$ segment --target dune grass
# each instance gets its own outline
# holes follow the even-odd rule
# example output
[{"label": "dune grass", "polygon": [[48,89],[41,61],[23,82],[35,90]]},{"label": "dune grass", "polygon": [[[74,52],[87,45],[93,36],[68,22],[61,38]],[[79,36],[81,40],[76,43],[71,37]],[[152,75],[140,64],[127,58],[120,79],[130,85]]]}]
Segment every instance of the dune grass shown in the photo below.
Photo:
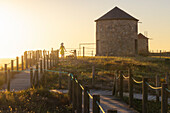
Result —
[{"label": "dune grass", "polygon": [[61,94],[57,93],[49,92],[49,90],[43,89],[30,89],[21,91],[17,92],[0,92],[0,112],[7,113],[7,112],[22,113],[29,113],[27,112],[34,113],[55,113],[53,112],[60,113],[69,113],[71,109],[71,105],[70,107],[69,102],[68,95],[66,94]]}]

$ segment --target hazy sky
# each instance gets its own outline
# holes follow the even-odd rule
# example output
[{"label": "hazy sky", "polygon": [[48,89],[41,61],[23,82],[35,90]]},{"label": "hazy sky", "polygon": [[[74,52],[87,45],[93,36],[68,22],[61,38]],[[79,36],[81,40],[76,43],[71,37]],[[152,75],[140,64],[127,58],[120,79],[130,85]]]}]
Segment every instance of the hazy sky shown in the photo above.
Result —
[{"label": "hazy sky", "polygon": [[122,9],[136,18],[139,19],[142,24],[139,24],[139,32],[145,33],[143,31],[148,31],[148,37],[151,38],[150,43],[150,50],[158,50],[156,49],[170,50],[170,12],[170,0],[0,0],[0,58],[7,57],[14,57],[17,55],[21,55],[25,50],[40,49],[51,49],[52,47],[55,49],[59,48],[61,42],[64,42],[66,48],[78,48],[79,43],[86,42],[95,42],[95,24],[94,20],[98,18],[116,6]]}]

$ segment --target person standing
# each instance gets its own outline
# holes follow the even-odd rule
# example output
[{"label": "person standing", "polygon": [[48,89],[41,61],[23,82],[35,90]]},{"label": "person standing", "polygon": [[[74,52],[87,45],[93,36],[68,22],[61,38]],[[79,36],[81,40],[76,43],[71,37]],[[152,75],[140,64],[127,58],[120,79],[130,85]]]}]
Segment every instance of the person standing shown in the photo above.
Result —
[{"label": "person standing", "polygon": [[61,58],[64,58],[64,54],[66,50],[64,46],[64,43],[61,43],[60,50]]}]

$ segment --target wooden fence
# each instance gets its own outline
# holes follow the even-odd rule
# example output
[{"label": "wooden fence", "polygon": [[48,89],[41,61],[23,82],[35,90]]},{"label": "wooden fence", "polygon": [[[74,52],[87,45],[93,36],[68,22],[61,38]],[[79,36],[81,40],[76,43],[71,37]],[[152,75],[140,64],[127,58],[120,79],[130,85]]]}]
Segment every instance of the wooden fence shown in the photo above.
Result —
[{"label": "wooden fence", "polygon": [[[55,51],[52,49],[51,53],[46,51],[28,51],[24,52],[24,56],[21,56],[21,65],[19,65],[19,57],[16,58],[16,69],[15,71],[14,68],[13,64],[13,60],[11,60],[11,66],[8,70],[6,63],[4,66],[5,77],[5,81],[8,85],[7,86],[7,90],[10,91],[10,76],[16,71],[16,72],[20,72],[24,71],[29,68],[30,68],[30,82],[31,86],[29,87],[33,87],[38,88],[40,85],[45,86],[47,83],[46,78],[46,74],[47,76],[48,72],[52,72],[59,73],[59,81],[61,81],[61,77],[60,79],[62,73],[68,74],[68,86],[70,101],[72,103],[73,107],[73,112],[77,111],[79,113],[83,112],[82,111],[82,90],[84,93],[84,113],[89,113],[90,105],[90,99],[94,100],[93,101],[93,113],[98,113],[101,111],[105,113],[103,109],[100,104],[100,95],[91,95],[90,92],[88,85],[83,87],[79,82],[77,76],[67,72],[63,72],[60,70],[58,71],[50,70],[51,68],[56,66],[58,61],[59,61],[59,51]],[[114,95],[118,95],[121,98],[123,98],[123,81],[124,79],[128,79],[129,93],[129,103],[130,107],[133,107],[133,103],[134,93],[133,88],[134,90],[134,84],[142,84],[142,111],[143,113],[147,113],[148,109],[147,110],[148,94],[148,87],[149,87],[157,91],[161,89],[161,113],[166,113],[168,109],[168,95],[170,92],[167,87],[167,83],[164,83],[160,86],[155,87],[151,86],[148,82],[148,78],[142,78],[142,81],[138,81],[134,79],[131,69],[129,72],[128,76],[124,76],[122,71],[118,72],[114,79],[113,92]],[[92,70],[93,75],[92,80],[92,85],[95,85],[95,68],[93,65]],[[115,113],[118,111],[114,110],[109,110],[106,112],[111,113]],[[61,82],[60,82],[59,83],[60,88],[62,84]],[[159,95],[157,95],[157,98],[159,98]]]}]

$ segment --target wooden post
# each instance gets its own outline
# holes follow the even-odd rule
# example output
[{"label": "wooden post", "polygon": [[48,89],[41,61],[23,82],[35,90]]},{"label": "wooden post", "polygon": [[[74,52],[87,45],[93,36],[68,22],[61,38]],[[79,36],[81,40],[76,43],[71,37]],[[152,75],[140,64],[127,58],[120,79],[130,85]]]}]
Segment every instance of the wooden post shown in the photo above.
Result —
[{"label": "wooden post", "polygon": [[129,103],[130,107],[133,107],[133,79],[132,81],[133,75],[131,69],[129,69]]},{"label": "wooden post", "polygon": [[[160,80],[158,75],[156,75],[156,87],[159,87],[160,85]],[[159,102],[160,99],[159,98],[160,94],[159,96],[159,90],[156,90],[156,102]]]},{"label": "wooden post", "polygon": [[47,62],[47,71],[49,68],[49,55],[46,56]]},{"label": "wooden post", "polygon": [[7,64],[4,65],[5,69],[5,83],[7,83],[7,75],[8,77],[7,72]]},{"label": "wooden post", "polygon": [[40,73],[42,74],[43,71],[42,66],[42,60],[40,60]]},{"label": "wooden post", "polygon": [[54,59],[56,59],[55,63],[56,65],[58,60],[59,62],[59,50],[57,50],[57,58]]},{"label": "wooden post", "polygon": [[22,70],[24,70],[24,58],[22,54],[21,58],[22,64]]},{"label": "wooden post", "polygon": [[13,71],[14,67],[13,69],[13,64],[14,60],[11,60],[11,71]]},{"label": "wooden post", "polygon": [[119,90],[119,95],[122,100],[123,98],[123,78],[122,71],[120,71],[120,82],[119,87],[120,85]]},{"label": "wooden post", "polygon": [[169,73],[167,71],[166,75],[165,80],[166,78],[166,83],[168,86],[169,80]]},{"label": "wooden post", "polygon": [[30,63],[30,68],[32,65],[32,56],[31,58],[32,55],[30,50],[30,61],[29,59]]},{"label": "wooden post", "polygon": [[11,60],[11,75],[9,76],[13,77],[13,68],[14,70],[13,64],[14,60]]},{"label": "wooden post", "polygon": [[142,94],[143,98],[142,101],[142,113],[147,113],[148,109],[147,111],[147,108],[148,104],[147,106],[148,100],[148,87],[146,83],[147,82],[147,78],[144,78],[143,76],[142,90]]},{"label": "wooden post", "polygon": [[113,80],[113,82],[112,86],[113,84],[112,89],[112,93],[113,97],[115,94],[116,86],[115,81],[116,83],[116,79],[114,78],[116,78],[116,74],[114,73]]},{"label": "wooden post", "polygon": [[73,104],[72,111],[74,113],[75,112],[77,104],[77,100],[76,97],[77,99],[76,93],[77,91],[75,79],[76,76],[74,75],[73,81],[73,85],[72,98],[72,106]]},{"label": "wooden post", "polygon": [[16,57],[16,66],[18,72],[19,69],[19,57]]},{"label": "wooden post", "polygon": [[44,71],[46,68],[46,58],[44,54]]},{"label": "wooden post", "polygon": [[83,47],[83,59],[85,56],[85,47]]},{"label": "wooden post", "polygon": [[50,59],[50,65],[49,67],[51,70],[52,66],[51,55],[52,57],[51,53],[49,57]]},{"label": "wooden post", "polygon": [[92,69],[92,85],[94,88],[95,84],[95,66],[93,64]]},{"label": "wooden post", "polygon": [[74,56],[76,60],[77,58],[77,54],[75,49],[74,51]]},{"label": "wooden post", "polygon": [[30,68],[30,87],[33,88],[33,70],[34,69]]},{"label": "wooden post", "polygon": [[90,92],[89,89],[86,85],[84,88],[84,113],[89,113],[89,109],[90,103],[89,96],[87,92],[91,93]]},{"label": "wooden post", "polygon": [[107,113],[117,113],[117,110],[107,110]]},{"label": "wooden post", "polygon": [[82,90],[78,82],[77,84],[77,113],[82,113]]},{"label": "wooden post", "polygon": [[93,113],[100,113],[100,109],[98,105],[97,106],[97,101],[100,105],[100,95],[93,95]]},{"label": "wooden post", "polygon": [[8,70],[8,75],[7,80],[8,78],[7,87],[7,91],[10,91],[10,70]]},{"label": "wooden post", "polygon": [[166,89],[167,88],[167,84],[163,83],[162,85],[161,94],[161,113],[167,113],[168,109],[168,97]]},{"label": "wooden post", "polygon": [[61,80],[62,74],[60,72],[61,72],[61,68],[59,69],[60,73],[59,71],[59,89],[61,89],[61,82],[62,78]]},{"label": "wooden post", "polygon": [[26,69],[28,68],[28,64],[27,55],[27,51],[25,51],[24,56],[25,61],[25,65]]},{"label": "wooden post", "polygon": [[119,74],[119,71],[117,69],[116,71],[115,84],[115,96],[118,96],[118,79],[117,78]]},{"label": "wooden post", "polygon": [[39,75],[38,66],[38,62],[36,65],[36,84],[38,88],[39,86]]},{"label": "wooden post", "polygon": [[72,80],[73,82],[71,75],[69,73],[68,78],[68,88],[69,92],[68,95],[69,93],[70,102],[72,102]]}]

